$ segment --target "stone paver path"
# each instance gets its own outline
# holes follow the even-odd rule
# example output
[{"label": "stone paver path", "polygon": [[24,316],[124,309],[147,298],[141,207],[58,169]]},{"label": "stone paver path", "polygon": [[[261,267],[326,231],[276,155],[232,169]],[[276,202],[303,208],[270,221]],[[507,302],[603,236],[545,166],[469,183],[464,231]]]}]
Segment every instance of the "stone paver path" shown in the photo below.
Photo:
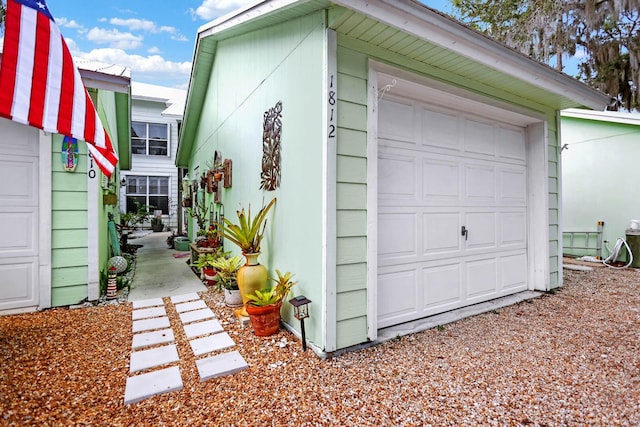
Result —
[{"label": "stone paver path", "polygon": [[158,394],[181,390],[183,386],[180,370],[177,364],[179,360],[174,330],[182,326],[195,356],[200,358],[195,361],[202,381],[238,372],[248,368],[248,364],[237,350],[222,352],[235,346],[235,342],[224,330],[212,311],[196,293],[174,296],[169,299],[179,314],[180,322],[172,326],[166,314],[165,302],[161,298],[133,301],[132,324],[133,331],[132,350],[130,361],[130,374],[127,379],[124,397],[124,404],[135,403]]}]

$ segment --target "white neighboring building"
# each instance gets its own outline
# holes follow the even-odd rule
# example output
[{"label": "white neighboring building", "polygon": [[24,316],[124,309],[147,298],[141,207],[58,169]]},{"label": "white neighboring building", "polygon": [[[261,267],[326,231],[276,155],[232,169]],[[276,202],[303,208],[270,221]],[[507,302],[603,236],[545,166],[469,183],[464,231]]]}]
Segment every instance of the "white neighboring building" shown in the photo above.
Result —
[{"label": "white neighboring building", "polygon": [[152,207],[151,210],[161,210],[164,224],[172,228],[177,228],[178,205],[179,201],[178,190],[178,170],[175,165],[175,157],[178,141],[179,130],[185,103],[186,91],[178,89],[135,82],[131,82],[132,111],[131,116],[132,130],[131,134],[132,168],[123,175],[126,183],[121,194],[121,209],[128,211],[135,210],[134,200]]}]

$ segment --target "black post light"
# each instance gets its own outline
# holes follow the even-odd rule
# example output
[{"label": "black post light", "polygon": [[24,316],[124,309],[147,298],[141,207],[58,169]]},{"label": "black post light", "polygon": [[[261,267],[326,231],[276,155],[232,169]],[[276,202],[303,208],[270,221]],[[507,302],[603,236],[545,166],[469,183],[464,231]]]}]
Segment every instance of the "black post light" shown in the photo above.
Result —
[{"label": "black post light", "polygon": [[303,351],[306,351],[306,338],[304,324],[304,319],[309,317],[308,304],[312,302],[303,295],[300,295],[289,300],[289,302],[294,308],[294,317],[300,321],[301,327],[301,335],[302,341]]}]

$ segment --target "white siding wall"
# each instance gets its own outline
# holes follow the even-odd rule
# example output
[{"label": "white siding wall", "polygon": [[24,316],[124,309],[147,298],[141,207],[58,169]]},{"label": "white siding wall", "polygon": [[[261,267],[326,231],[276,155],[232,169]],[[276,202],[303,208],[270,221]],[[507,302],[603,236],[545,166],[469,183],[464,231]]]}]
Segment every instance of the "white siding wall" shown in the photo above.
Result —
[{"label": "white siding wall", "polygon": [[[132,99],[132,122],[165,123],[170,124],[169,135],[169,156],[149,156],[133,154],[132,161],[132,169],[122,173],[126,176],[131,175],[154,176],[165,176],[169,177],[169,215],[163,215],[163,222],[173,228],[177,227],[178,185],[178,171],[175,165],[175,156],[177,148],[178,138],[178,121],[174,118],[165,117],[161,114],[167,107],[164,102],[156,102]],[[123,210],[126,206],[126,191],[121,191],[121,206]]]}]

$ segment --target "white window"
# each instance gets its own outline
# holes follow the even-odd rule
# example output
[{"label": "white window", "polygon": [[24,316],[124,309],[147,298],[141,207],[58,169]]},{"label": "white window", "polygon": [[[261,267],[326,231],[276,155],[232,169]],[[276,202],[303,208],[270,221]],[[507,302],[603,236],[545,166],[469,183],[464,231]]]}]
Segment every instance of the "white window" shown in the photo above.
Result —
[{"label": "white window", "polygon": [[149,176],[140,176],[128,175],[126,179],[126,208],[127,212],[137,212],[137,206],[135,202],[141,205],[145,205],[149,206],[149,211],[162,210],[163,214],[168,215],[169,211],[169,177]]},{"label": "white window", "polygon": [[132,136],[131,145],[133,154],[137,154],[153,156],[168,156],[169,152],[168,129],[168,124],[137,122],[133,121],[131,126]]}]

